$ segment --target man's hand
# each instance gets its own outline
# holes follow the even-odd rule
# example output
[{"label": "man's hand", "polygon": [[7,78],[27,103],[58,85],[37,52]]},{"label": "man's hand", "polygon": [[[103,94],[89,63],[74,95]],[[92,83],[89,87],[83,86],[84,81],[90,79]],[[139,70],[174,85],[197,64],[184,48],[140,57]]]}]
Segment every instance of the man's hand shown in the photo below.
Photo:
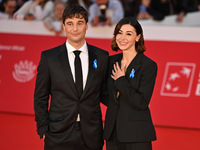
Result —
[{"label": "man's hand", "polygon": [[34,20],[34,16],[31,14],[27,14],[24,18],[24,20]]},{"label": "man's hand", "polygon": [[185,15],[185,13],[184,12],[180,12],[177,17],[176,20],[176,22],[180,22],[178,23],[182,22]]}]

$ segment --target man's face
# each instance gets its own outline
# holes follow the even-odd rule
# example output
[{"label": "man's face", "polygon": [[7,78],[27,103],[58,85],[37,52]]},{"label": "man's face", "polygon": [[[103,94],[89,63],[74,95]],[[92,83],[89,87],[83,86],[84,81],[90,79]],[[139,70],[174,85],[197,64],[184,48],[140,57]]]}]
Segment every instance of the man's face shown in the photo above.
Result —
[{"label": "man's face", "polygon": [[12,15],[14,12],[16,8],[16,4],[17,5],[15,0],[8,0],[10,1],[6,1],[8,2],[4,4],[5,9],[5,13]]},{"label": "man's face", "polygon": [[65,5],[61,3],[59,3],[55,5],[54,12],[56,16],[59,20],[62,20],[62,15],[65,8]]},{"label": "man's face", "polygon": [[[84,18],[77,18],[73,17],[75,18],[68,18],[66,19],[64,24],[63,25],[63,29],[65,32],[68,39],[68,42],[73,46],[75,44],[83,43],[85,41],[85,37],[86,31],[88,28],[88,22],[87,24]],[[80,17],[82,17],[81,15]]]}]

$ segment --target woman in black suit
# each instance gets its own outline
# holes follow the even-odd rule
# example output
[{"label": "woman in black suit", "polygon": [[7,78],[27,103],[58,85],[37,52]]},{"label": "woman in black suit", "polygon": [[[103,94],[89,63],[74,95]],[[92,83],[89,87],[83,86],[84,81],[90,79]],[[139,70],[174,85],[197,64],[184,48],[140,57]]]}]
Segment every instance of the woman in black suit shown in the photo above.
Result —
[{"label": "woman in black suit", "polygon": [[126,17],[119,21],[115,28],[111,46],[114,51],[120,50],[123,52],[121,53],[110,57],[109,65],[108,84],[108,106],[106,114],[105,124],[104,131],[104,138],[106,141],[107,150],[151,150],[152,148],[151,141],[156,140],[156,135],[154,127],[152,121],[150,112],[149,107],[150,100],[152,95],[157,74],[157,64],[152,60],[143,54],[145,50],[143,35],[143,32],[141,27],[137,20],[132,17]]}]

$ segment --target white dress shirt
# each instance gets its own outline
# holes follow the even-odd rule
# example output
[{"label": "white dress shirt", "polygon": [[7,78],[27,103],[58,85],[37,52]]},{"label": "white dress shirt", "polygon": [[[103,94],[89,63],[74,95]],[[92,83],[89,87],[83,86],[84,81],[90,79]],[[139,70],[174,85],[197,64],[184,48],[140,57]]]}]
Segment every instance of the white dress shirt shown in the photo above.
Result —
[{"label": "white dress shirt", "polygon": [[[88,48],[86,42],[85,42],[83,46],[79,49],[81,52],[79,56],[80,56],[82,68],[83,78],[83,91],[84,89],[86,84],[88,73],[89,63],[88,52]],[[78,49],[76,49],[68,43],[68,39],[66,42],[66,46],[68,55],[68,58],[72,74],[74,81],[75,83],[75,65],[74,67],[75,54],[72,52]],[[78,121],[80,121],[80,116],[78,113],[77,120]]]}]

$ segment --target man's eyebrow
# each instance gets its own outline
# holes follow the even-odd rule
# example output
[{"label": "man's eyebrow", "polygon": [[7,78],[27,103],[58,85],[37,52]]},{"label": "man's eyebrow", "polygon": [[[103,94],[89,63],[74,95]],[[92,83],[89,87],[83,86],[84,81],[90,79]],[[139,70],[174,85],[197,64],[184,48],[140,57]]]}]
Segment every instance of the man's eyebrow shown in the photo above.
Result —
[{"label": "man's eyebrow", "polygon": [[80,23],[84,23],[84,21],[80,20],[82,21],[77,21]]},{"label": "man's eyebrow", "polygon": [[72,21],[67,21],[67,23],[72,23]]},{"label": "man's eyebrow", "polygon": [[[84,21],[80,21],[82,20],[78,21],[78,23],[84,23]],[[72,21],[68,21],[67,23],[74,23]]]}]

